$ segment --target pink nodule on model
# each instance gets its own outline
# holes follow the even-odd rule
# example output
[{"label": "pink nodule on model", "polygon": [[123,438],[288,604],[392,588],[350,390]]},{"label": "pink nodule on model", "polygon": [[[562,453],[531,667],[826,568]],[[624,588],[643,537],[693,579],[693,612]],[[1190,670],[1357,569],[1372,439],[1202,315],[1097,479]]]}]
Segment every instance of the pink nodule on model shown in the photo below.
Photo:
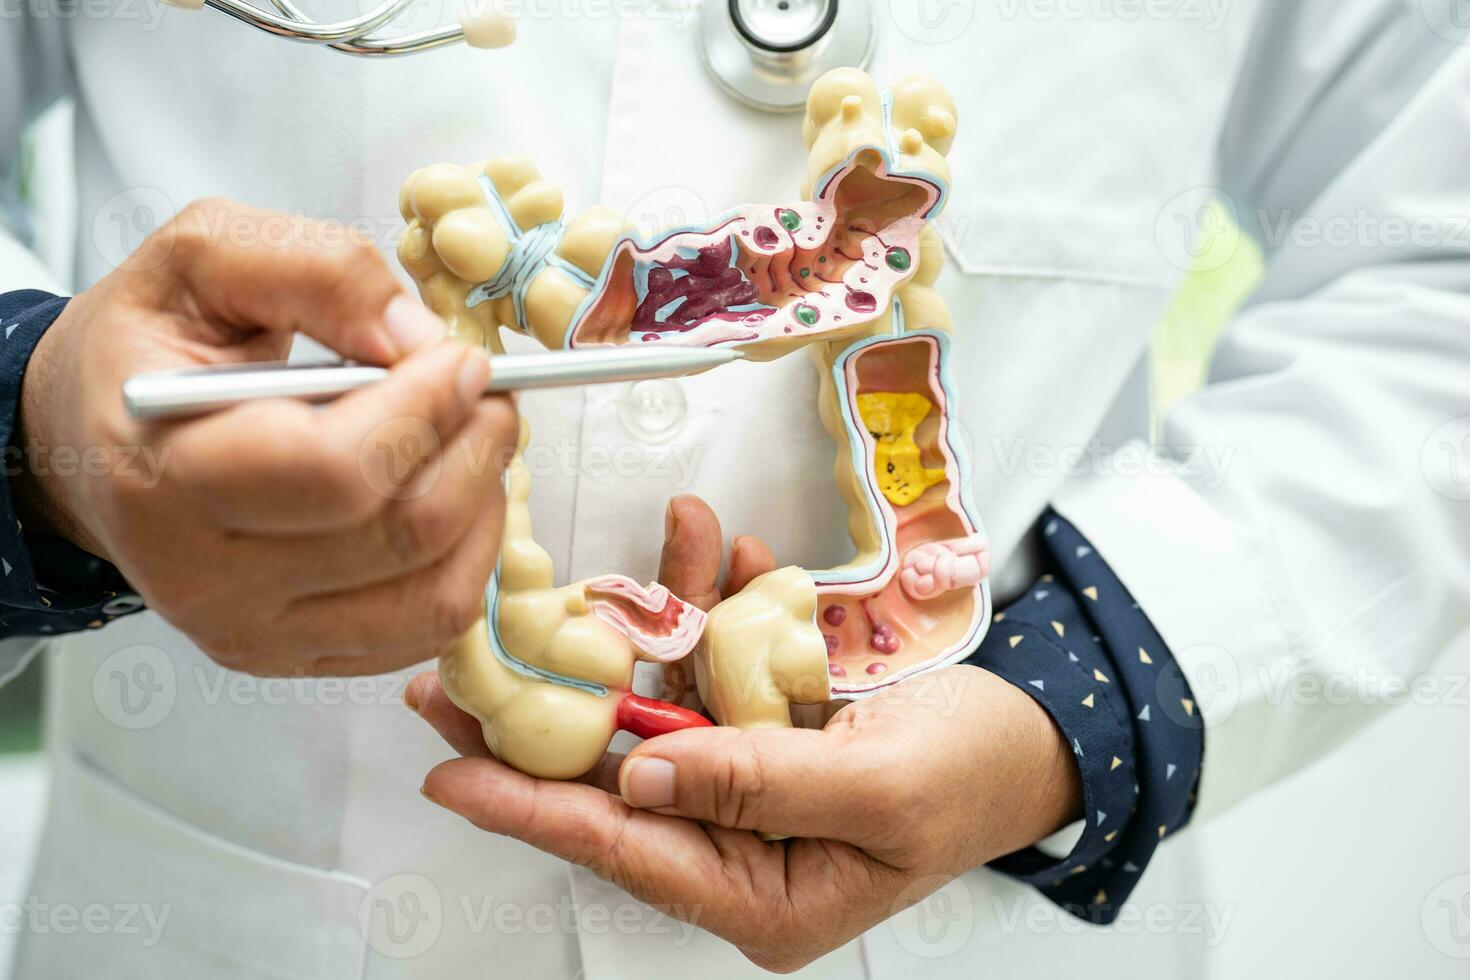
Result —
[{"label": "pink nodule on model", "polygon": [[916,600],[931,599],[954,589],[975,586],[988,577],[990,565],[990,554],[987,540],[980,535],[956,540],[928,542],[905,553],[900,579],[905,591]]}]

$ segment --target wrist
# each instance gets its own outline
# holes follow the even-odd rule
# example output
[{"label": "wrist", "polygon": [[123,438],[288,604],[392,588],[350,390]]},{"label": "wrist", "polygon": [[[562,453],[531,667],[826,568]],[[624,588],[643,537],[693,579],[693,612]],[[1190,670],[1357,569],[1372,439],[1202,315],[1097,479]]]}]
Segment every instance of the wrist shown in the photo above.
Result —
[{"label": "wrist", "polygon": [[1034,845],[1083,817],[1084,805],[1081,772],[1069,741],[1050,714],[1034,699],[1011,684],[997,677],[1013,707],[1007,716],[1022,750],[1017,753],[1016,777],[1011,786],[1014,795],[1015,833],[1006,843],[1005,853]]},{"label": "wrist", "polygon": [[71,401],[63,391],[66,379],[60,367],[71,306],[67,307],[43,333],[32,352],[23,374],[17,415],[8,450],[11,493],[17,516],[26,531],[50,534],[97,553],[90,535],[85,529],[73,505],[73,490],[59,462],[58,451],[81,452],[64,433],[58,431],[57,408]]}]

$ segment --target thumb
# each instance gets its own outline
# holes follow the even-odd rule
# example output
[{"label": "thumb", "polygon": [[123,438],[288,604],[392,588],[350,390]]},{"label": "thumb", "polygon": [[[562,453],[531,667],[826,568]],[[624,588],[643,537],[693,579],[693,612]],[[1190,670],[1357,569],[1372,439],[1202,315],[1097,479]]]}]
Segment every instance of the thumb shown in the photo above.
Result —
[{"label": "thumb", "polygon": [[720,601],[718,581],[723,545],[722,531],[718,520],[711,508],[701,499],[692,495],[679,495],[669,501],[665,521],[665,540],[661,557],[658,581],[681,599],[707,611]]},{"label": "thumb", "polygon": [[839,761],[844,758],[872,758],[853,745],[838,745],[830,732],[802,729],[743,730],[723,727],[675,732],[643,742],[627,756],[619,772],[620,793],[629,805],[737,829],[757,830],[770,835],[825,838],[863,844],[864,817],[873,799],[875,774],[865,765],[859,773]]}]

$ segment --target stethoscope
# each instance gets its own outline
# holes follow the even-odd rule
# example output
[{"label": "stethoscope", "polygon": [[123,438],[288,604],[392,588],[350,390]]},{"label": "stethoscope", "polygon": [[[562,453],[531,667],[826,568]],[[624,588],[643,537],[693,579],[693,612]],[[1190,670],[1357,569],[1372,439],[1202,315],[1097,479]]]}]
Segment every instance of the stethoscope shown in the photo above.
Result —
[{"label": "stethoscope", "polygon": [[[800,109],[811,82],[829,69],[847,66],[866,68],[877,39],[878,25],[870,0],[702,0],[697,42],[712,79],[730,96],[755,108],[776,112]],[[291,40],[325,46],[352,55],[376,57],[406,55],[461,42],[477,48],[498,48],[513,42],[516,32],[515,20],[507,13],[516,0],[468,0],[457,22],[402,36],[384,36],[381,32],[416,0],[386,0],[373,10],[352,19],[324,23],[310,20],[292,0],[269,0],[273,10],[245,0],[165,0],[176,6],[197,9],[207,5],[259,30]]]}]

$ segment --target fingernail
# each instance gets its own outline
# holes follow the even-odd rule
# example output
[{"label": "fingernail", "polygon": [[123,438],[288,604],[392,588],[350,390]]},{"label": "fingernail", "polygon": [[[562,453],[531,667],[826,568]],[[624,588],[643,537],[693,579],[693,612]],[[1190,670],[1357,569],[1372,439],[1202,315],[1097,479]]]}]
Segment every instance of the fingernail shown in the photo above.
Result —
[{"label": "fingernail", "polygon": [[421,785],[420,792],[423,797],[436,805],[442,806],[442,804],[430,793],[425,785]]},{"label": "fingernail", "polygon": [[404,691],[403,700],[404,704],[415,713],[419,713],[419,705],[417,699],[417,695],[412,686],[408,686]]},{"label": "fingernail", "polygon": [[485,388],[490,376],[490,363],[488,357],[481,350],[472,348],[461,366],[457,381],[457,391],[463,403],[474,404],[485,394]]},{"label": "fingernail", "polygon": [[675,764],[668,760],[652,757],[629,759],[625,762],[621,780],[623,797],[629,805],[645,808],[663,807],[673,805],[675,798]]},{"label": "fingernail", "polygon": [[445,334],[445,323],[420,303],[407,295],[399,295],[390,301],[384,312],[384,325],[388,334],[401,354],[411,353],[421,347],[438,340]]},{"label": "fingernail", "polygon": [[677,517],[673,506],[675,498],[671,498],[666,506],[665,521],[665,541],[669,541],[674,537],[677,526]]}]

